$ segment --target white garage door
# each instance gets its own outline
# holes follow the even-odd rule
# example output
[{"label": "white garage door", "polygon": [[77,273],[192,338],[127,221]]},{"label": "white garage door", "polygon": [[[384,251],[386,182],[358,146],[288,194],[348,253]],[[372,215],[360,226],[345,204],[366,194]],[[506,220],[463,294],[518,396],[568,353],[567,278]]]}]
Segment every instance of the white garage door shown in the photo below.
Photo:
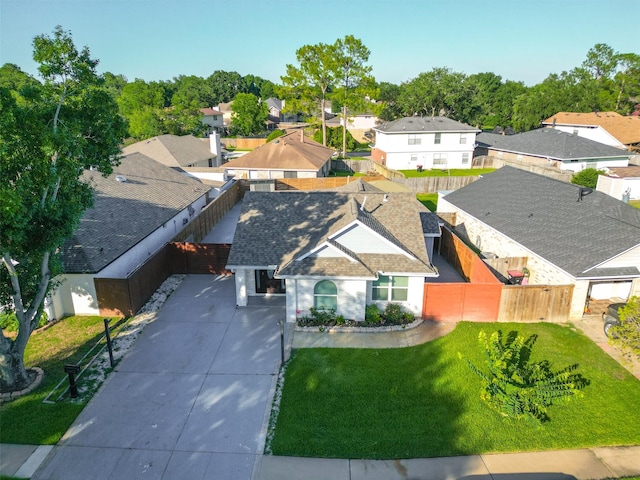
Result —
[{"label": "white garage door", "polygon": [[625,300],[629,297],[631,291],[632,281],[620,281],[618,282],[613,282],[593,283],[591,289],[591,298],[596,299],[602,299],[621,298]]}]

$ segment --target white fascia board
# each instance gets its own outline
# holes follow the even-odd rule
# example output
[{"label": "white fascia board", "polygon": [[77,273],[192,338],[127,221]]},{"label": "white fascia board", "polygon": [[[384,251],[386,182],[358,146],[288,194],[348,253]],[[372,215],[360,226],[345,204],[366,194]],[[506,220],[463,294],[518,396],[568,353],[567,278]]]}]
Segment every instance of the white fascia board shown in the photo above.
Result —
[{"label": "white fascia board", "polygon": [[283,275],[276,278],[283,279],[308,280],[324,280],[328,279],[333,280],[343,280],[347,281],[354,280],[366,280],[364,281],[372,280],[376,280],[378,276],[326,276],[312,275],[308,276],[304,275]]}]

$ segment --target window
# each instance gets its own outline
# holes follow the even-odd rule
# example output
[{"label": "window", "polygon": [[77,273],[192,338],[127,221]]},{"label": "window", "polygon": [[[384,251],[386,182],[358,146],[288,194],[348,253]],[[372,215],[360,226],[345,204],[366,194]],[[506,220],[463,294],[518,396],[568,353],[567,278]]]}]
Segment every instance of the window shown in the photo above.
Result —
[{"label": "window", "polygon": [[463,153],[462,156],[462,163],[463,165],[467,165],[469,162],[469,153]]},{"label": "window", "polygon": [[284,178],[297,178],[297,171],[284,171]]},{"label": "window", "polygon": [[372,283],[372,300],[377,301],[406,301],[408,297],[408,277],[398,276],[388,276],[380,275],[378,279]]},{"label": "window", "polygon": [[408,137],[408,144],[411,145],[420,145],[421,143],[421,138],[416,134],[409,134]]},{"label": "window", "polygon": [[319,309],[330,309],[337,310],[337,287],[332,281],[324,280],[317,283],[314,288],[314,308]]},{"label": "window", "polygon": [[441,142],[441,133],[435,133],[434,144],[440,144]]},{"label": "window", "polygon": [[282,294],[286,293],[286,285],[284,279],[274,279],[274,270],[255,270],[256,293],[263,294],[271,294],[273,293]]},{"label": "window", "polygon": [[433,165],[436,166],[446,166],[447,164],[447,154],[445,153],[434,153],[433,161]]},{"label": "window", "polygon": [[460,140],[460,144],[465,144],[467,143],[467,139],[466,135],[462,134],[461,133]]},{"label": "window", "polygon": [[413,163],[418,161],[418,155],[416,154],[411,154],[410,162],[411,161]]}]

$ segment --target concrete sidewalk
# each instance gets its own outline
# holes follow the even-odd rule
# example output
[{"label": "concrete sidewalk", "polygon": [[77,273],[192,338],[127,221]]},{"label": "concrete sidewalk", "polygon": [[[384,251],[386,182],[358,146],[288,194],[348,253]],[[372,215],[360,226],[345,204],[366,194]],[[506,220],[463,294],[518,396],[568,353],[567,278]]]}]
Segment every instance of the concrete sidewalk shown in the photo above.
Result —
[{"label": "concrete sidewalk", "polygon": [[601,448],[559,451],[506,454],[494,454],[424,459],[374,460],[325,459],[269,456],[262,457],[258,475],[254,480],[292,480],[296,479],[315,480],[450,480],[454,479],[475,480],[552,480],[621,478],[627,476],[640,475],[640,447]]}]

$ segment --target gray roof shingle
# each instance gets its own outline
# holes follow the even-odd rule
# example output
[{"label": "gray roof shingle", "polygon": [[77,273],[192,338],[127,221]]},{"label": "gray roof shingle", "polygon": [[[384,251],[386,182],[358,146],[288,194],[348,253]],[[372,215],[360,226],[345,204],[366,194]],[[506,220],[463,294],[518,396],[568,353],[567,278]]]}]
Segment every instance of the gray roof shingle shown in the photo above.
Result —
[{"label": "gray roof shingle", "polygon": [[564,182],[511,167],[505,166],[456,191],[448,194],[445,198],[448,202],[509,237],[525,247],[573,276],[579,276],[620,254],[640,244],[640,210],[595,190],[579,199],[580,186]]},{"label": "gray roof shingle", "polygon": [[[207,193],[209,188],[197,180],[183,175],[141,154],[136,153],[121,158],[121,162],[109,177],[104,177],[99,172],[87,171],[83,174],[82,180],[91,184],[95,192],[94,206],[84,213],[74,235],[64,243],[61,257],[65,273],[96,273],[118,258],[195,201]],[[116,181],[116,176],[123,176],[127,181]]]},{"label": "gray roof shingle", "polygon": [[374,127],[373,130],[379,131],[385,133],[417,133],[440,132],[478,132],[482,131],[476,128],[449,118],[440,116],[434,117],[424,117],[414,116],[401,118],[393,121],[384,123],[379,126]]},{"label": "gray roof shingle", "polygon": [[542,128],[512,135],[503,135],[483,132],[476,137],[477,145],[503,151],[559,160],[595,159],[616,157],[620,158],[629,157],[628,153],[623,150],[576,135],[550,128]]},{"label": "gray roof shingle", "polygon": [[[414,194],[396,193],[389,194],[366,192],[357,193],[320,191],[303,192],[247,192],[243,201],[243,205],[227,264],[229,268],[277,266],[279,275],[313,275],[359,277],[372,277],[372,272],[383,271],[399,271],[426,275],[435,273],[427,255],[420,214],[427,209],[416,200]],[[343,248],[338,248],[346,255],[338,257],[322,257],[308,256],[302,260],[296,260],[325,243],[331,244],[331,236],[357,219],[405,253],[381,255],[356,253]],[[364,202],[364,211],[360,209]]]}]

